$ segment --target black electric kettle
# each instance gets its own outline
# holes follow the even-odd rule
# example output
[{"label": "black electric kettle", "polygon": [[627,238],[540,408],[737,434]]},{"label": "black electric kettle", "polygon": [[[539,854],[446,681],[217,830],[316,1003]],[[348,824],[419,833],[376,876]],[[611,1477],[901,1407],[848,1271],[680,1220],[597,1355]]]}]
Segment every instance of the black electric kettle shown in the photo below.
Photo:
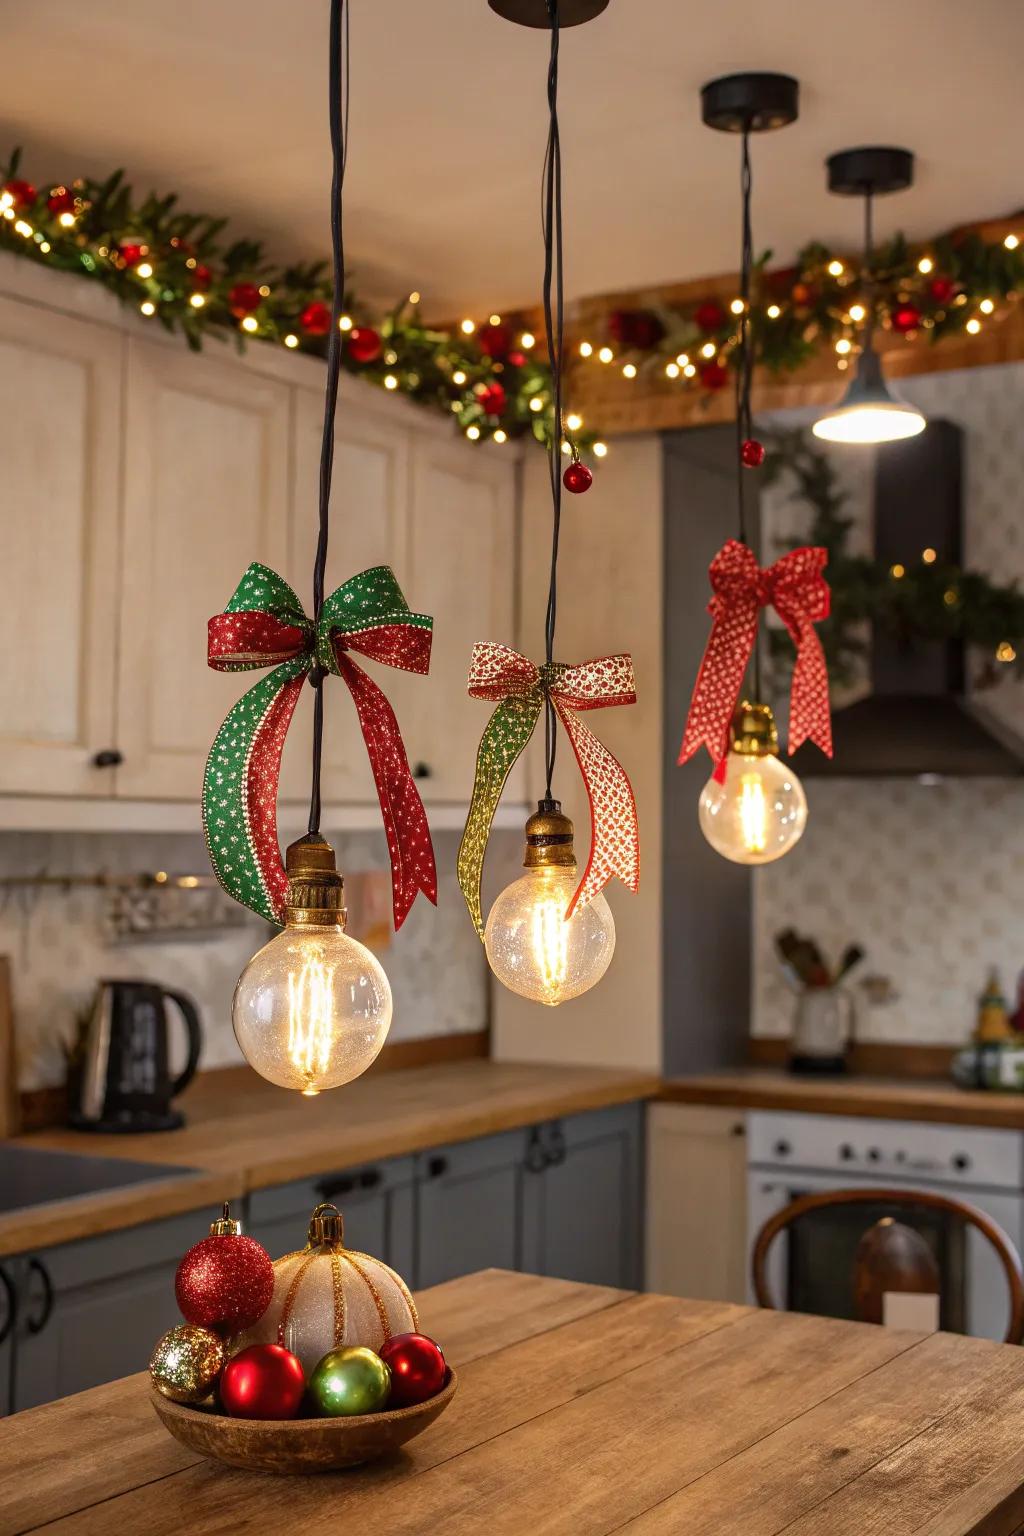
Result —
[{"label": "black electric kettle", "polygon": [[[171,1099],[185,1088],[196,1072],[201,1050],[201,1025],[196,1005],[186,994],[146,981],[105,980],[100,983],[95,1004],[84,1034],[82,1057],[72,1085],[72,1126],[96,1132],[132,1133],[176,1129],[184,1124],[184,1115],[171,1107]],[[176,1003],[187,1028],[188,1054],[185,1068],[176,1079],[169,1075],[166,1000]]]}]

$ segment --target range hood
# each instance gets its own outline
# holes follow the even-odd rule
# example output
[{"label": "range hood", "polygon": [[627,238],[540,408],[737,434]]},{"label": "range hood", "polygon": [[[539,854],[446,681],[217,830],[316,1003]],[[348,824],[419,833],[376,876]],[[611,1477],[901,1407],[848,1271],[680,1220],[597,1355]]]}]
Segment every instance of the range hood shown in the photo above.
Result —
[{"label": "range hood", "polygon": [[[964,646],[958,641],[920,641],[904,647],[890,634],[876,627],[871,638],[870,695],[833,713],[834,756],[830,761],[814,747],[803,746],[793,760],[797,772],[804,777],[913,777],[929,783],[946,777],[1017,776],[1024,773],[1024,743],[965,695],[966,673]],[[917,563],[924,549],[935,549],[939,563],[962,564],[962,432],[954,423],[933,419],[919,436],[878,447],[876,463],[874,511],[876,557],[887,565]]]}]

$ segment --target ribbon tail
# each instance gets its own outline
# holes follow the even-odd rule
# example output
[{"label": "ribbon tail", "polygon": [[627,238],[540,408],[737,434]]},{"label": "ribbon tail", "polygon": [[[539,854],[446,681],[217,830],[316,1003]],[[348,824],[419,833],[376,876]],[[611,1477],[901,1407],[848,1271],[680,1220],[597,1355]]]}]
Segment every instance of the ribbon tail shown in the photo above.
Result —
[{"label": "ribbon tail", "polygon": [[386,832],[392,871],[394,927],[399,931],[420,890],[435,906],[437,901],[437,879],[435,859],[427,817],[410,770],[398,721],[389,700],[379,686],[343,652],[335,651],[338,669],[353,697],[372,770]]},{"label": "ribbon tail", "polygon": [[281,857],[277,826],[277,792],[283,745],[308,668],[308,659],[299,657],[283,663],[249,689],[233,707],[218,731],[206,764],[202,800],[203,826],[212,866],[220,884],[231,897],[274,924],[283,922],[288,882]]},{"label": "ribbon tail", "polygon": [[472,797],[457,859],[458,881],[476,930],[482,940],[484,931],[481,890],[482,874],[486,848],[494,816],[508,775],[532,735],[542,707],[543,696],[539,689],[533,689],[525,695],[506,698],[498,704],[484,730],[478,750]]},{"label": "ribbon tail", "polygon": [[833,754],[832,733],[827,666],[820,639],[811,622],[804,624],[797,640],[797,655],[791,684],[788,749],[791,755],[806,741],[812,741],[830,759]]},{"label": "ribbon tail", "polygon": [[759,610],[755,600],[748,600],[716,613],[694,687],[677,764],[682,766],[702,747],[706,746],[716,767],[728,749],[730,724],[743,684],[743,680],[756,637]]},{"label": "ribbon tail", "polygon": [[586,903],[601,891],[614,873],[635,894],[639,881],[639,834],[635,800],[628,776],[618,761],[574,712],[555,697],[553,701],[571,742],[586,788],[591,814],[591,847],[584,875],[566,910],[566,919],[570,918],[578,905]]}]

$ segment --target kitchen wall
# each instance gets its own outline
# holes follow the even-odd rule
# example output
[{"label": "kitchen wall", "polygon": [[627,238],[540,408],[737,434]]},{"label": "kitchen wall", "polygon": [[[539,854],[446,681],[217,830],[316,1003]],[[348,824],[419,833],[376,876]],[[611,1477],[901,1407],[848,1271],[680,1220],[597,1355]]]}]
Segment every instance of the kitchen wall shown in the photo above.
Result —
[{"label": "kitchen wall", "polygon": [[[273,933],[260,919],[227,902],[227,911],[241,914],[242,926],[182,941],[113,943],[108,933],[109,893],[95,889],[46,887],[0,891],[0,951],[11,958],[21,1088],[30,1090],[63,1081],[64,1047],[74,1037],[77,1017],[88,1008],[98,977],[149,978],[183,990],[195,998],[205,1023],[204,1067],[232,1064],[241,1060],[230,1026],[230,1001],[237,977],[247,960]],[[391,1040],[480,1030],[487,1024],[488,1005],[485,961],[453,874],[458,834],[449,832],[434,836],[439,878],[438,909],[418,899],[403,928],[380,953],[395,993]],[[29,873],[76,874],[154,872],[206,874],[210,868],[201,835],[45,834],[7,832],[0,835],[0,879]],[[341,868],[348,872],[388,869],[383,832],[334,836]],[[383,890],[384,917],[389,916],[390,888],[387,878]]]},{"label": "kitchen wall", "polygon": [[[866,1039],[960,1043],[973,1025],[975,999],[992,964],[999,967],[1005,991],[1012,994],[1024,959],[1024,781],[959,781],[932,787],[902,781],[862,780],[843,783],[808,782],[809,820],[803,840],[790,855],[755,875],[753,1032],[763,1036],[789,1033],[793,999],[778,973],[772,947],[773,933],[789,923],[814,935],[828,953],[835,954],[851,941],[860,941],[869,953],[863,971],[890,977],[897,996],[888,1003],[862,1009],[861,1032]],[[1024,365],[1008,365],[901,379],[899,391],[926,413],[958,422],[965,429],[965,559],[999,580],[1024,580],[1024,511],[1020,467],[1024,438]],[[870,450],[835,448],[832,457],[851,496],[848,511],[858,519],[854,546],[869,550],[873,460]],[[803,509],[788,502],[784,486],[764,499],[767,541],[806,527]],[[984,703],[1024,735],[1024,687],[1008,677],[984,696]],[[781,413],[772,420],[789,425],[807,418],[807,413]]]}]

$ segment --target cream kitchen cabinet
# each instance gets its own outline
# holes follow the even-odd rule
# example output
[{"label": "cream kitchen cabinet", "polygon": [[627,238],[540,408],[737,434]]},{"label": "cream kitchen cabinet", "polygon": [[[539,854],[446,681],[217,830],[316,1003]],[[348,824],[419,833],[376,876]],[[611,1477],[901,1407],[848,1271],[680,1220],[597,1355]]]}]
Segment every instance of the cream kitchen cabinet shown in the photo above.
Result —
[{"label": "cream kitchen cabinet", "polygon": [[689,1298],[741,1302],[746,1301],[746,1165],[745,1118],[742,1111],[709,1106],[657,1103],[648,1107],[647,1216],[647,1284],[652,1291]]}]

